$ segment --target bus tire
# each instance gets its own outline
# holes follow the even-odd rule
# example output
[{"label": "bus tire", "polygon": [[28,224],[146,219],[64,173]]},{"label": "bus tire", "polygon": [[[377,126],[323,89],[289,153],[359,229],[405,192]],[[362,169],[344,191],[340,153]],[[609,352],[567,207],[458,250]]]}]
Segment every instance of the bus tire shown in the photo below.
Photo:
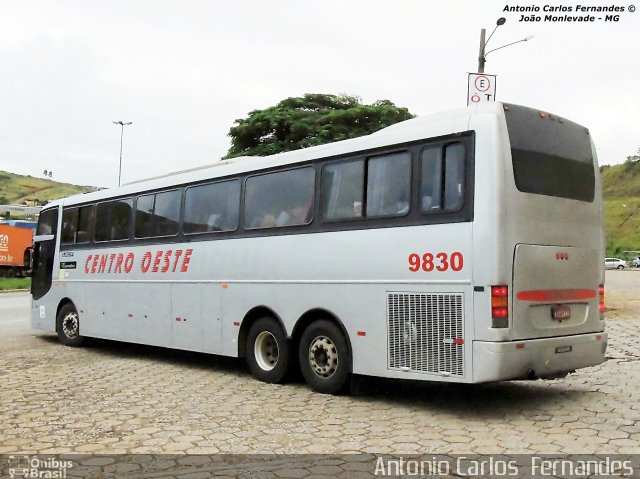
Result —
[{"label": "bus tire", "polygon": [[290,357],[290,345],[285,333],[279,323],[271,317],[263,317],[253,323],[248,332],[246,349],[248,366],[254,378],[267,383],[280,383],[284,381],[289,371]]},{"label": "bus tire", "polygon": [[67,303],[59,310],[56,320],[56,329],[60,342],[65,345],[73,347],[77,347],[81,346],[85,338],[79,335],[80,325],[79,316],[76,309],[72,303]]},{"label": "bus tire", "polygon": [[330,321],[324,320],[319,320],[310,324],[303,333],[299,346],[299,362],[302,373],[307,383],[317,392],[328,394],[337,394],[346,391],[350,385],[351,355],[347,342],[340,328]]}]

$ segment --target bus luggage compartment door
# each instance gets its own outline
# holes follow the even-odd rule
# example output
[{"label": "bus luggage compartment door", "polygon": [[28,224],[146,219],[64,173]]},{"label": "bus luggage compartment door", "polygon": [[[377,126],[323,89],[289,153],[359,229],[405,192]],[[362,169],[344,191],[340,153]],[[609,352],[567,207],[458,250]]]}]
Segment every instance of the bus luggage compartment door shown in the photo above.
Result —
[{"label": "bus luggage compartment door", "polygon": [[220,298],[218,290],[209,283],[173,283],[171,287],[171,346],[176,348],[211,353],[220,353]]},{"label": "bus luggage compartment door", "polygon": [[600,255],[592,249],[572,247],[519,244],[515,248],[513,272],[512,317],[513,339],[527,339],[587,333],[602,330],[599,311],[598,286],[600,282],[602,267],[599,263]]}]

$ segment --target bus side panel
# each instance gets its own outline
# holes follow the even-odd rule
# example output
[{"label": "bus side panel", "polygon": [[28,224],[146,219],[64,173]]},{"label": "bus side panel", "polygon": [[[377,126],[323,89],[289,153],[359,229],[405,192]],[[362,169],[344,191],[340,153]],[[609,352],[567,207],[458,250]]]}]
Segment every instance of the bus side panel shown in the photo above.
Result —
[{"label": "bus side panel", "polygon": [[[274,311],[285,327],[287,334],[291,335],[297,320],[306,312],[313,309],[325,309],[339,319],[346,330],[353,349],[353,372],[359,374],[389,377],[424,378],[428,376],[447,377],[446,372],[433,372],[428,365],[419,366],[417,359],[406,368],[390,363],[389,354],[390,343],[398,355],[424,356],[424,361],[447,362],[453,340],[472,342],[473,326],[471,235],[471,223],[450,224],[302,235],[294,238],[285,236],[251,239],[251,248],[245,248],[242,240],[220,243],[219,258],[235,258],[235,262],[220,260],[218,267],[222,274],[228,274],[228,288],[223,291],[223,312],[222,341],[224,354],[237,355],[238,325],[250,309],[257,306],[264,306]],[[467,380],[471,349],[461,344],[455,349],[464,354],[462,373],[456,378],[460,381]],[[459,330],[447,329],[454,301],[459,315]],[[419,255],[421,264],[413,268],[409,260],[411,255]],[[416,344],[423,340],[430,345],[422,349]],[[398,309],[393,304],[407,305]],[[242,251],[242,256],[233,252]]]},{"label": "bus side panel", "polygon": [[[144,258],[166,250],[160,246],[148,246],[78,250],[66,253],[79,267],[60,272],[61,280],[55,283],[61,298],[47,297],[47,302],[57,304],[62,297],[67,297],[75,304],[80,314],[82,335],[144,344],[215,353],[220,353],[220,283],[202,279],[212,276],[208,265],[216,264],[211,243],[199,242],[194,244],[192,251],[194,260],[188,273],[182,272],[179,264],[175,265],[176,272],[162,272],[163,260],[154,272],[154,265],[147,267]],[[133,257],[128,272],[123,266],[118,269],[116,257]],[[100,263],[103,257],[107,257],[106,264]]]},{"label": "bus side panel", "polygon": [[[475,188],[473,238],[473,284],[478,288],[474,293],[474,340],[495,341],[504,341],[509,339],[509,328],[492,328],[491,307],[491,285],[508,285],[510,281],[510,267],[506,254],[505,231],[506,205],[504,201],[504,171],[503,162],[508,150],[508,141],[506,129],[495,113],[473,115],[469,127],[476,132],[475,164]],[[477,367],[482,366],[474,362]]]},{"label": "bus side panel", "polygon": [[[86,291],[86,306],[80,316],[82,334],[87,336],[159,346],[171,346],[169,317],[171,294],[170,285],[165,283],[153,284],[142,282],[91,281],[83,284]],[[119,298],[117,301],[110,298]]]}]

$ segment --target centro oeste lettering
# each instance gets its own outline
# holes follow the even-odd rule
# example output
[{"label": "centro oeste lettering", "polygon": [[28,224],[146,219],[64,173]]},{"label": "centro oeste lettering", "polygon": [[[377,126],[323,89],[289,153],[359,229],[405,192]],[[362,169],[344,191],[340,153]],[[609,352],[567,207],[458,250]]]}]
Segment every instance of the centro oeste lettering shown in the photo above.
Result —
[{"label": "centro oeste lettering", "polygon": [[[166,249],[168,250],[147,251],[142,255],[142,259],[138,262],[139,271],[143,273],[158,273],[179,272],[184,273],[188,271],[193,250],[191,249]],[[136,256],[134,252],[121,252],[119,253],[110,253],[90,254],[85,261],[84,270],[86,274],[127,274],[132,272],[136,266]]]}]

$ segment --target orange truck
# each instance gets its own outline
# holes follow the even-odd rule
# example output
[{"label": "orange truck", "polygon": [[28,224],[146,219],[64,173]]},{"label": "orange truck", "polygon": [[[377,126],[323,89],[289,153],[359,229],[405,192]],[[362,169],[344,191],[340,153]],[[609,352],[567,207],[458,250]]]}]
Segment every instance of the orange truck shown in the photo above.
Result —
[{"label": "orange truck", "polygon": [[26,276],[30,273],[33,241],[33,229],[26,227],[18,226],[14,226],[7,224],[0,224],[0,277],[17,277]]}]

